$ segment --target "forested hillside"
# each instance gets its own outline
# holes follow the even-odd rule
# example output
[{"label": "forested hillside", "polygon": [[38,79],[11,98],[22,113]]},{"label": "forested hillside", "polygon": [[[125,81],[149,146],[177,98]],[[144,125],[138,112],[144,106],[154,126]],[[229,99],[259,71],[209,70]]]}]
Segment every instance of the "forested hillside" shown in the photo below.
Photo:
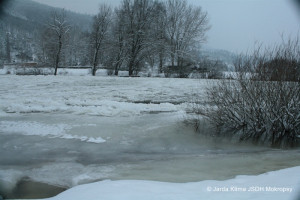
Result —
[{"label": "forested hillside", "polygon": [[[61,8],[55,8],[35,2],[28,0],[11,0],[1,5],[2,12],[0,18],[0,66],[4,63],[36,62],[41,63],[45,63],[46,55],[46,46],[43,32],[47,31],[47,25],[50,22],[52,13],[61,11]],[[80,37],[78,34],[89,31],[92,20],[92,16],[80,14],[69,11],[65,11],[68,22],[72,27],[68,40],[69,40],[69,48],[74,45],[77,44]],[[76,57],[75,52],[71,52],[71,50],[65,50],[65,57]],[[65,59],[64,62],[71,65],[76,64]]]}]

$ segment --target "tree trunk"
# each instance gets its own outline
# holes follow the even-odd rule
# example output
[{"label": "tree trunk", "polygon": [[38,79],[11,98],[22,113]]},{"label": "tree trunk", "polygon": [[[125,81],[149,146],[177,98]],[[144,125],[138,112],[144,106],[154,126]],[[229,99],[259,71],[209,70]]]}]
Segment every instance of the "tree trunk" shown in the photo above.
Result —
[{"label": "tree trunk", "polygon": [[115,76],[119,76],[118,75],[119,70],[115,69],[114,74]]},{"label": "tree trunk", "polygon": [[54,75],[56,76],[57,75],[58,65],[59,67],[60,55],[62,46],[62,42],[60,37],[59,39],[59,44],[58,51],[56,56],[55,69]]},{"label": "tree trunk", "polygon": [[8,63],[11,63],[11,55],[10,42],[9,33],[7,33],[6,36],[6,59]]},{"label": "tree trunk", "polygon": [[163,56],[161,52],[159,55],[159,73],[162,73],[163,71]]},{"label": "tree trunk", "polygon": [[172,53],[171,56],[171,63],[173,69],[175,65],[175,57]]},{"label": "tree trunk", "polygon": [[129,74],[129,76],[132,76],[133,74],[134,65],[133,67],[134,64],[134,59],[132,58],[131,57],[128,68]]},{"label": "tree trunk", "polygon": [[95,50],[94,59],[92,71],[92,75],[95,76],[96,74],[98,62],[98,49]]},{"label": "tree trunk", "polygon": [[118,73],[123,61],[121,61],[121,55],[120,52],[117,56],[116,61],[117,59],[117,61],[114,67],[114,75],[117,76],[118,76]]},{"label": "tree trunk", "polygon": [[119,69],[120,67],[120,63],[119,62],[117,63],[116,64],[114,68],[114,75],[117,76],[118,76]]}]

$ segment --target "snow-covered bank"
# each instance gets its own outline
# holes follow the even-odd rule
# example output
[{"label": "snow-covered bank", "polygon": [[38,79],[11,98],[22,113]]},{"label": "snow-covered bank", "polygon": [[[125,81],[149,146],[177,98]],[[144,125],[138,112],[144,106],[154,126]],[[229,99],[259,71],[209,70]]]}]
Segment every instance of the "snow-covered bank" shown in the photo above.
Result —
[{"label": "snow-covered bank", "polygon": [[234,179],[223,181],[213,181],[211,180],[194,183],[169,183],[145,181],[104,181],[78,186],[47,200],[80,200],[84,199],[93,200],[137,200],[141,199],[146,200],[152,200],[156,199],[163,200],[197,200],[201,199],[218,200],[222,199],[225,200],[265,200],[269,199],[276,200],[298,200],[300,197],[300,189],[300,167],[291,168],[262,174],[257,176],[238,176]]}]

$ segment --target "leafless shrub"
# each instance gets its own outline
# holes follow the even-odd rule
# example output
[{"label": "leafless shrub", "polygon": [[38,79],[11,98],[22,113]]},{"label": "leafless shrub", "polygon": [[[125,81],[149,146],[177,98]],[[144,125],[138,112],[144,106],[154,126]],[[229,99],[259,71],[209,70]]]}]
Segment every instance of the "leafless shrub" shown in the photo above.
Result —
[{"label": "leafless shrub", "polygon": [[300,91],[299,76],[300,64],[299,44],[298,40],[289,40],[287,43],[280,45],[269,51],[262,53],[259,48],[250,56],[240,57],[235,64],[238,73],[237,80],[222,80],[218,82],[207,91],[209,101],[214,105],[207,109],[201,109],[199,112],[209,118],[218,128],[218,134],[237,138],[241,141],[251,141],[257,144],[264,144],[274,147],[293,147],[299,145],[300,129]]}]

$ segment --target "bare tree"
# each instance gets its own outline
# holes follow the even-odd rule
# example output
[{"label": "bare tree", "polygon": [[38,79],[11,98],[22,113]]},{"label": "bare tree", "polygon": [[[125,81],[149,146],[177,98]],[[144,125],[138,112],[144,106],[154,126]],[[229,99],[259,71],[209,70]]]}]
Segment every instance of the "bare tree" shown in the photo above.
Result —
[{"label": "bare tree", "polygon": [[117,76],[120,69],[122,65],[127,58],[126,57],[128,50],[127,44],[128,44],[126,32],[125,18],[123,17],[123,13],[124,14],[122,9],[115,9],[114,16],[114,22],[112,26],[111,49],[110,47],[110,63],[108,64],[112,65],[112,69],[114,70],[114,75],[116,75]]},{"label": "bare tree", "polygon": [[159,73],[162,73],[163,71],[163,65],[165,61],[167,48],[166,49],[167,44],[166,29],[166,18],[165,14],[166,12],[166,8],[161,6],[160,9],[159,15],[157,15],[161,17],[158,18],[157,24],[157,28],[158,32],[157,37],[158,35],[157,41],[159,42],[158,45],[158,50],[159,64],[159,68],[158,66]]},{"label": "bare tree", "polygon": [[136,74],[140,69],[143,64],[146,55],[146,51],[150,44],[152,39],[149,35],[151,30],[152,20],[155,13],[153,0],[124,0],[121,8],[124,15],[126,28],[128,44],[128,64],[127,62],[128,67],[129,75],[133,75],[134,71]]},{"label": "bare tree", "polygon": [[66,37],[71,27],[67,22],[66,18],[66,14],[64,9],[62,9],[61,12],[56,12],[55,10],[52,14],[50,23],[48,23],[48,27],[49,29],[53,34],[54,39],[55,39],[57,44],[56,48],[55,63],[55,70],[54,75],[57,75],[57,71],[60,63],[61,56],[61,52],[65,41],[65,37]]},{"label": "bare tree", "polygon": [[168,0],[166,3],[167,12],[166,13],[166,30],[167,38],[169,45],[169,55],[170,53],[172,67],[178,66],[180,70],[183,66],[184,62],[189,56],[189,52],[195,44],[201,42],[205,40],[205,34],[209,28],[208,21],[208,17],[206,12],[202,11],[201,7],[195,7],[188,5],[186,0]]},{"label": "bare tree", "polygon": [[91,36],[92,43],[92,47],[94,52],[93,61],[92,75],[95,76],[96,74],[98,64],[99,60],[99,55],[101,50],[104,50],[105,41],[107,38],[109,31],[109,27],[111,20],[111,9],[108,5],[102,4],[99,9],[99,13],[94,17],[94,19]]},{"label": "bare tree", "polygon": [[168,47],[166,32],[166,22],[167,24],[166,15],[166,7],[164,3],[159,1],[154,1],[154,6],[155,14],[152,21],[153,23],[151,30],[151,34],[150,37],[153,38],[152,44],[149,48],[147,55],[148,61],[152,68],[157,62],[158,66],[158,73],[162,73],[163,71],[163,66],[166,60],[167,55],[166,50],[167,52],[167,45]]}]

